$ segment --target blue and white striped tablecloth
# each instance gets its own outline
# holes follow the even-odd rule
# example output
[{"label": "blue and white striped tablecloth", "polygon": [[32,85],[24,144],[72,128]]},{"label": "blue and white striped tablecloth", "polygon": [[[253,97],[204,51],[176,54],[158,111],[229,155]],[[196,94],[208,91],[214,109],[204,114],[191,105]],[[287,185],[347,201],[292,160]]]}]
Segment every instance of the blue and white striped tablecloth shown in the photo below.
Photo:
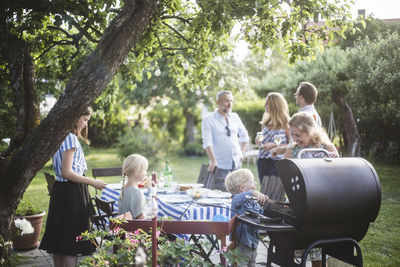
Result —
[{"label": "blue and white striped tablecloth", "polygon": [[[194,201],[187,202],[183,203],[172,203],[168,201],[168,198],[177,197],[175,194],[163,193],[158,193],[157,201],[159,210],[158,213],[158,217],[170,217],[175,220],[198,220],[211,221],[215,215],[220,214],[224,215],[229,219],[231,215],[230,206],[230,199],[223,198],[219,199],[212,198],[212,202],[216,201],[220,204],[201,204],[201,205]],[[109,184],[106,188],[102,190],[101,198],[108,201],[114,200],[114,210],[117,211],[118,209],[118,200],[121,190],[121,184]],[[184,192],[179,194],[185,194]]]}]

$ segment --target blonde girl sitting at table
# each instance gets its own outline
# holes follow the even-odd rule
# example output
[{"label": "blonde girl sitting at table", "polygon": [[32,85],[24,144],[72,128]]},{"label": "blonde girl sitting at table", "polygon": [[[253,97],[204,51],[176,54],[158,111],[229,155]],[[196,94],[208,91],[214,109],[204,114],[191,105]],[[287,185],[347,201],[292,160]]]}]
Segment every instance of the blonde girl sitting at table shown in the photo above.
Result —
[{"label": "blonde girl sitting at table", "polygon": [[[131,213],[133,219],[145,219],[144,212],[145,198],[143,193],[138,187],[138,185],[141,181],[143,183],[147,173],[148,167],[148,162],[146,158],[138,154],[129,155],[124,161],[122,169],[123,171],[122,181],[123,185],[119,200],[118,201],[118,213],[123,214],[127,212]],[[128,181],[125,184],[125,179]]]},{"label": "blonde girl sitting at table", "polygon": [[[292,145],[286,150],[285,154],[285,158],[298,158],[299,153],[304,149],[309,148],[319,148],[327,150],[329,153],[330,157],[339,157],[338,152],[335,147],[329,139],[326,133],[322,127],[318,126],[313,118],[309,113],[304,112],[300,112],[293,115],[289,122],[290,131],[293,141]],[[325,156],[325,153],[321,152],[307,152],[302,155],[302,158],[320,158]]]}]

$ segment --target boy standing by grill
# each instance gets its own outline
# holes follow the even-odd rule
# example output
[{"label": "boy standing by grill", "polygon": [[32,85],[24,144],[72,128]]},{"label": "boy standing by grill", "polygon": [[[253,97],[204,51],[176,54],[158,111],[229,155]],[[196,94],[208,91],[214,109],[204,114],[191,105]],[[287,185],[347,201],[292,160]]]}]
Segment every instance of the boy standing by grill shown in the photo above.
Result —
[{"label": "boy standing by grill", "polygon": [[[263,204],[268,200],[268,196],[254,190],[256,187],[256,182],[252,173],[249,169],[240,169],[228,174],[225,180],[225,185],[228,191],[233,194],[232,205],[231,204],[232,212],[232,217],[236,215],[236,214],[241,215],[246,211],[254,213],[262,214],[263,210],[259,203]],[[257,250],[259,239],[258,234],[258,230],[252,228],[244,224],[240,224],[235,230],[231,238],[233,242],[229,247],[233,249],[237,246],[240,252],[246,259],[244,263],[248,266],[255,266],[256,262]]]}]

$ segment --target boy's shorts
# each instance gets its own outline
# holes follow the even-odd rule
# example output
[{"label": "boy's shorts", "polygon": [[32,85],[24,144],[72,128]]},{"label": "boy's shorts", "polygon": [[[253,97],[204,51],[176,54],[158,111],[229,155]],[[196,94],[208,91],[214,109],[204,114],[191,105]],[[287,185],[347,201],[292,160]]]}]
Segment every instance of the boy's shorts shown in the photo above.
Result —
[{"label": "boy's shorts", "polygon": [[243,266],[253,267],[256,266],[257,248],[253,249],[241,243],[238,247],[239,248],[239,252],[247,259],[242,263],[248,264]]}]

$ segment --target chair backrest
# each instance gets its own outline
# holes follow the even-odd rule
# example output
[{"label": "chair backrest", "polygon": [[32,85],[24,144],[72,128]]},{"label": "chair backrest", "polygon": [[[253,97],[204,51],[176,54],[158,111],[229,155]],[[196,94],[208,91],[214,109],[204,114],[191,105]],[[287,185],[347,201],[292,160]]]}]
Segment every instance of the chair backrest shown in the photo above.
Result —
[{"label": "chair backrest", "polygon": [[218,168],[215,168],[213,172],[211,173],[207,172],[206,181],[205,187],[213,190],[216,189],[223,191],[226,191],[225,182],[225,177],[219,177],[217,176],[218,172]]},{"label": "chair backrest", "polygon": [[208,165],[202,164],[201,167],[200,172],[199,174],[197,183],[204,184],[205,184],[206,177],[207,175],[207,171]]},{"label": "chair backrest", "polygon": [[[284,200],[285,193],[284,188],[279,176],[264,176],[263,179],[260,192],[267,195],[270,199],[281,201],[285,201]],[[281,208],[282,206],[277,204],[273,204],[266,202],[264,205],[264,209],[268,208],[269,209]]]},{"label": "chair backrest", "polygon": [[120,165],[119,167],[115,167],[97,168],[92,168],[92,174],[94,178],[99,177],[116,176],[122,176],[122,168]]},{"label": "chair backrest", "polygon": [[108,216],[115,216],[112,203],[104,200],[100,198],[97,196],[95,196],[95,200],[96,206],[99,210],[99,215],[101,210],[103,212]]},{"label": "chair backrest", "polygon": [[50,194],[53,187],[55,183],[55,176],[45,171],[44,170],[44,174],[47,182],[47,186],[49,194]]},{"label": "chair backrest", "polygon": [[[92,175],[95,180],[98,177],[103,177],[118,176],[122,177],[122,167],[120,166],[116,167],[112,167],[98,168],[92,168]],[[97,195],[97,187],[95,190],[95,194]]]}]

